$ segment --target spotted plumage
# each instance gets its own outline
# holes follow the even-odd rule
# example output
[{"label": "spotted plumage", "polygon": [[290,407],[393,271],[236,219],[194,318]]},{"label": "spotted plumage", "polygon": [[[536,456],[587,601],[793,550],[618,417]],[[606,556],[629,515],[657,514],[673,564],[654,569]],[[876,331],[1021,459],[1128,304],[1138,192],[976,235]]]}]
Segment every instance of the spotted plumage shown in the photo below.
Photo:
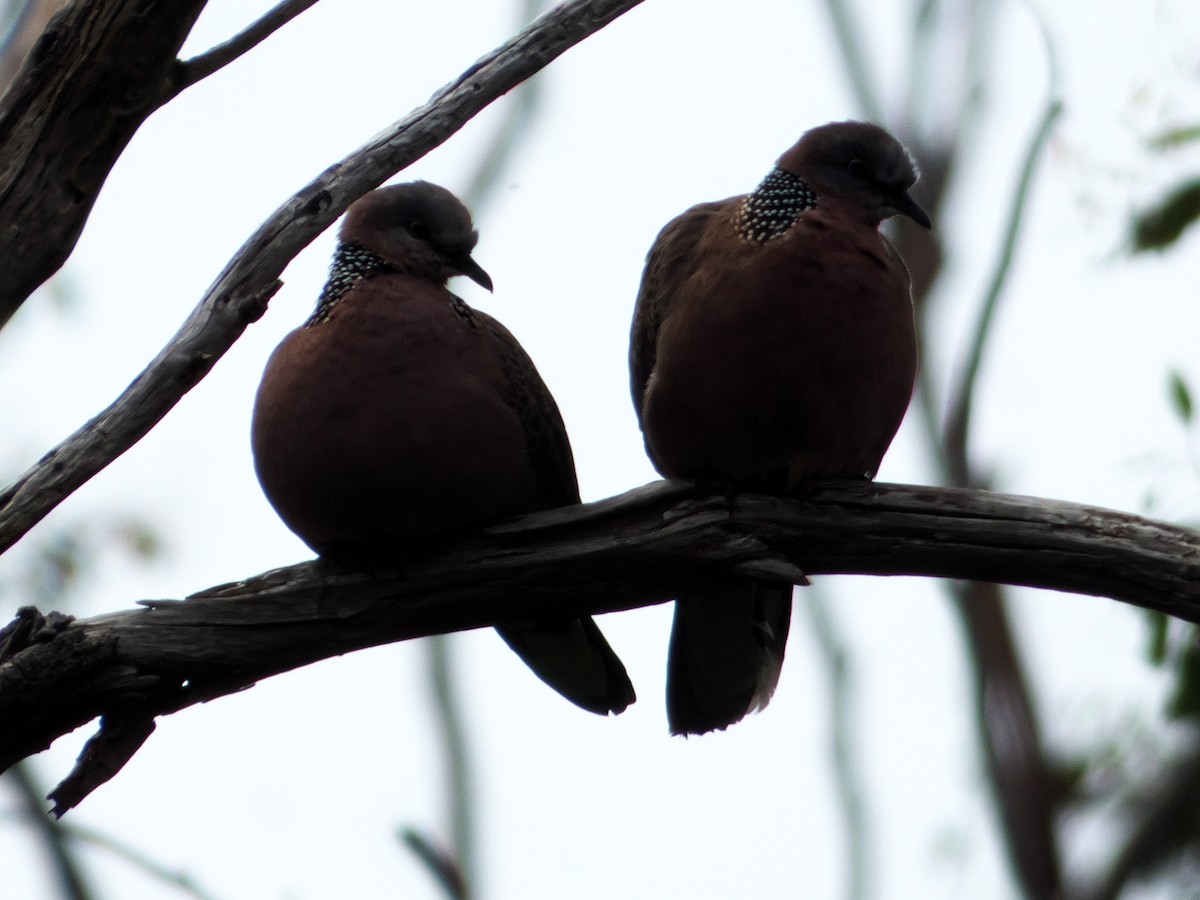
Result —
[{"label": "spotted plumage", "polygon": [[387,265],[377,254],[361,246],[353,244],[339,244],[335,251],[326,283],[320,295],[314,312],[304,327],[311,327],[327,321],[337,302],[352,288],[359,282],[385,270]]},{"label": "spotted plumage", "polygon": [[[663,475],[725,489],[804,493],[815,478],[873,478],[908,405],[918,360],[908,275],[899,256],[877,227],[897,212],[928,228],[930,220],[907,193],[916,180],[916,167],[905,149],[883,129],[867,123],[841,122],[810,130],[779,161],[753,193],[694,206],[664,226],[648,255],[635,310],[630,349],[631,388],[648,455]],[[779,679],[790,621],[792,586],[785,582],[715,582],[678,597],[668,654],[666,711],[673,734],[696,734],[724,728],[767,704]]]},{"label": "spotted plumage", "polygon": [[738,235],[745,241],[763,243],[780,238],[789,231],[803,212],[817,208],[817,194],[804,179],[793,173],[776,168],[763,180],[759,186],[738,205],[735,224]]}]

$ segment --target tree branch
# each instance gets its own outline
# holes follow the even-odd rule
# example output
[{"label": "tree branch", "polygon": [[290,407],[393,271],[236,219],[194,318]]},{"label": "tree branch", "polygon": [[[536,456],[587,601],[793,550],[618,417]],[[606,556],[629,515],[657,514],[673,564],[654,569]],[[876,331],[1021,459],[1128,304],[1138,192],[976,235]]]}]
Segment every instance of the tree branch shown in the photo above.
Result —
[{"label": "tree branch", "polygon": [[[0,494],[0,553],[5,551],[60,502],[140,439],[207,373],[251,321],[256,320],[279,285],[279,275],[294,256],[339,217],[350,203],[447,139],[488,104],[642,0],[574,0],[554,8],[497,50],[491,52],[415,111],[330,168],[279,208],[246,242],[221,273],[173,339],[112,405],[75,432]],[[0,260],[7,258],[0,239]],[[0,133],[0,160],[5,145]],[[0,226],[4,222],[0,198]]]},{"label": "tree branch", "polygon": [[7,322],[28,296],[60,267],[72,251],[108,173],[137,129],[164,101],[163,91],[179,50],[206,0],[102,0],[69,4],[42,33],[0,105],[0,256],[6,272],[0,283],[0,326]]},{"label": "tree branch", "polygon": [[27,824],[41,842],[50,860],[50,867],[58,888],[57,895],[65,900],[96,900],[96,894],[91,888],[81,866],[81,861],[70,845],[70,825],[46,818],[42,795],[45,788],[34,775],[32,762],[24,761],[16,764],[5,773],[6,780],[18,793],[20,818]]},{"label": "tree branch", "polygon": [[804,501],[742,494],[730,506],[723,496],[700,495],[689,485],[657,483],[602,502],[541,513],[436,548],[402,572],[332,573],[313,561],[201,592],[183,601],[147,601],[148,608],[77,620],[25,608],[0,636],[0,769],[49,745],[54,739],[102,715],[101,727],[72,774],[54,794],[60,814],[119,769],[151,733],[154,717],[248,687],[256,681],[330,656],[413,637],[541,618],[612,612],[662,602],[714,579],[805,580],[804,573],[904,574],[994,581],[1106,596],[1194,621],[1200,620],[1200,533],[1124,513],[1059,502],[976,491],[865,483],[827,482]]},{"label": "tree branch", "polygon": [[1051,135],[1053,126],[1062,112],[1062,103],[1054,86],[1048,99],[1037,128],[1029,143],[1016,186],[1001,245],[1001,251],[991,278],[972,336],[966,360],[957,381],[943,433],[951,481],[956,484],[967,484],[971,476],[967,439],[977,379],[999,301],[1013,261],[1024,212],[1030,197],[1034,173]]},{"label": "tree branch", "polygon": [[244,55],[276,31],[314,5],[319,0],[282,0],[279,4],[270,10],[261,18],[230,39],[189,60],[177,62],[171,74],[171,84],[168,100]]}]

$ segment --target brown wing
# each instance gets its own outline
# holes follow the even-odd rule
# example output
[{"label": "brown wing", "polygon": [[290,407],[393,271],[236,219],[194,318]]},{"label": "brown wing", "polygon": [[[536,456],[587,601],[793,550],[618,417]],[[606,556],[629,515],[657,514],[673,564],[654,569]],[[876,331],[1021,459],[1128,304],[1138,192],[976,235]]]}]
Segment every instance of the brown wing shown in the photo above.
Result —
[{"label": "brown wing", "polygon": [[630,355],[631,391],[634,405],[640,421],[646,386],[655,366],[658,334],[662,324],[670,313],[675,297],[669,286],[681,284],[696,265],[696,249],[705,231],[714,219],[724,215],[743,198],[736,197],[725,200],[700,204],[691,208],[667,224],[658,235],[648,254],[635,309],[631,332]]},{"label": "brown wing", "polygon": [[572,452],[563,420],[553,397],[537,371],[534,363],[514,336],[502,324],[478,310],[471,312],[490,336],[499,353],[505,378],[504,400],[517,414],[522,425],[530,463],[538,482],[539,493],[536,506],[531,506],[530,511],[579,503],[579,493]]},{"label": "brown wing", "polygon": [[[515,623],[495,628],[508,645],[545,683],[582,708],[601,715],[620,713],[637,698],[624,666],[590,616],[581,618]],[[530,464],[537,481],[539,495],[530,510],[553,508],[580,502],[571,448],[559,409],[528,355],[506,327],[485,314],[473,310],[472,315],[491,338],[499,354],[505,378],[503,399],[517,414],[522,425]]]}]

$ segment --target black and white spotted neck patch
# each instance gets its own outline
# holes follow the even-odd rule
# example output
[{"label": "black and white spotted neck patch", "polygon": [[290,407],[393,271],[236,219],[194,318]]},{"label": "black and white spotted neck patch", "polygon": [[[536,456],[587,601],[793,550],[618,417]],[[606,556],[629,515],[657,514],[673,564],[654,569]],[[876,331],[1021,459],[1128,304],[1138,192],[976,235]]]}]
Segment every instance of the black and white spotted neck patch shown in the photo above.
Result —
[{"label": "black and white spotted neck patch", "polygon": [[811,186],[798,175],[775,168],[762,182],[740,205],[735,220],[736,231],[743,240],[760,243],[765,243],[783,236],[794,224],[801,213],[817,207],[817,195]]},{"label": "black and white spotted neck patch", "polygon": [[327,281],[318,300],[314,313],[306,323],[304,327],[312,327],[327,320],[336,304],[354,285],[387,269],[387,265],[379,256],[367,249],[355,244],[339,244],[335,250]]}]

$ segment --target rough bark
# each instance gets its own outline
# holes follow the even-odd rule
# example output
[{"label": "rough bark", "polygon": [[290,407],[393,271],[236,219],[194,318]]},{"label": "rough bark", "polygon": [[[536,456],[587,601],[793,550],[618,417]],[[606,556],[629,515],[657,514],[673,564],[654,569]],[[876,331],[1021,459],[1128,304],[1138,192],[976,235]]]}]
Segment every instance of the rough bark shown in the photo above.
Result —
[{"label": "rough bark", "polygon": [[183,601],[144,601],[146,607],[79,621],[26,608],[0,635],[0,768],[5,768],[100,715],[100,732],[55,796],[60,814],[121,767],[153,729],[153,717],[251,686],[256,681],[330,656],[410,638],[554,615],[610,612],[666,601],[691,585],[717,578],[766,578],[804,583],[806,574],[920,575],[1025,585],[1108,597],[1200,622],[1200,532],[1100,508],[978,491],[830,481],[804,501],[744,494],[729,502],[677,484],[657,483],[599,503],[538,514],[430,549],[401,572],[330,572],[310,562],[201,592]]},{"label": "rough bark", "polygon": [[0,102],[0,258],[5,262],[5,276],[0,282],[0,327],[10,318],[30,294],[63,264],[72,251],[108,173],[140,125],[164,100],[180,47],[205,4],[204,0],[110,0],[72,3],[55,16],[35,44],[18,76]]}]

